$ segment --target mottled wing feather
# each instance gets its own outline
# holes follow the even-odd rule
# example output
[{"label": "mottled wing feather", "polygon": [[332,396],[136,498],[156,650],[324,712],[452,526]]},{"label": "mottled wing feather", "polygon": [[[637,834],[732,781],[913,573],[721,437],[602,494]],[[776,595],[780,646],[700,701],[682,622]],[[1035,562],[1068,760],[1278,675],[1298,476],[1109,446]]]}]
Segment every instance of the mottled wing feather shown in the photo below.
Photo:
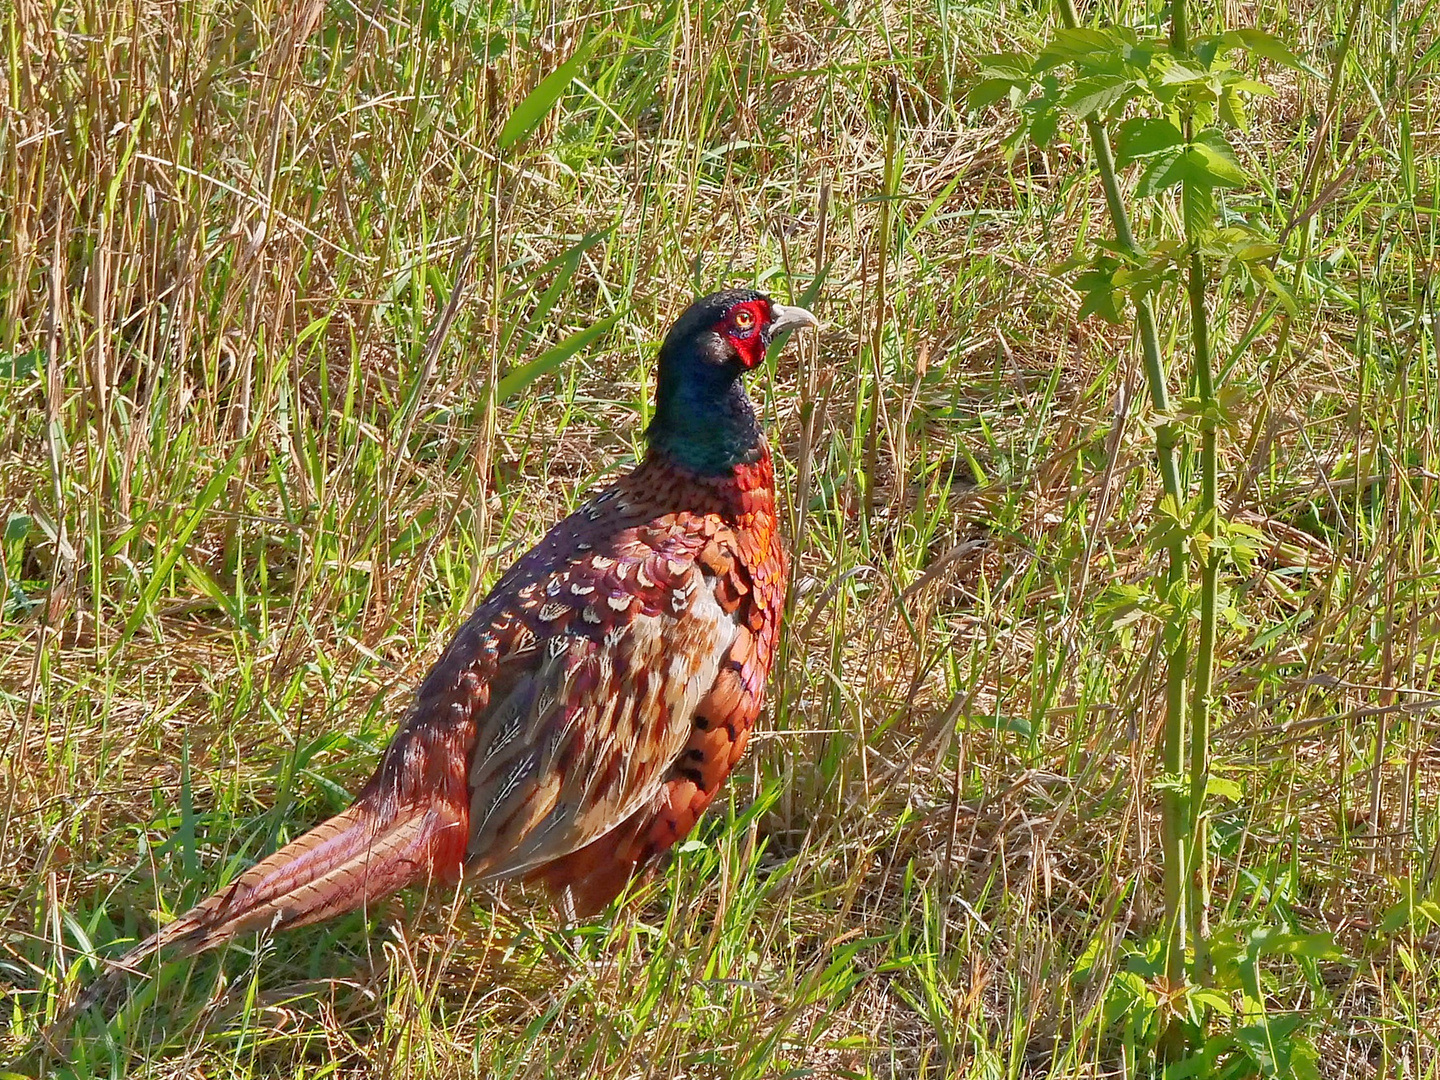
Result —
[{"label": "mottled wing feather", "polygon": [[709,591],[738,628],[707,695],[696,708],[690,732],[651,803],[637,807],[626,819],[584,847],[532,871],[529,876],[555,890],[566,889],[577,915],[593,914],[610,902],[632,877],[687,834],[714,799],[743,754],[763,703],[764,686],[774,659],[786,581],[787,559],[775,528],[772,480],[768,457],[738,483],[732,511],[697,522],[695,532],[704,540],[696,561]]},{"label": "mottled wing feather", "polygon": [[[508,696],[481,719],[470,779],[471,794],[469,854],[476,872],[491,878],[523,872],[583,847],[654,799],[689,735],[696,707],[714,682],[721,662],[736,632],[736,624],[699,584],[700,572],[691,566],[674,578],[695,583],[683,606],[667,604],[653,614],[635,602],[636,614],[610,607],[601,636],[561,633],[542,640],[543,662],[519,678]],[[580,563],[566,571],[566,582],[595,580],[593,564]]]},{"label": "mottled wing feather", "polygon": [[574,852],[541,866],[532,875],[554,890],[569,888],[576,914],[589,915],[600,910],[617,895],[636,871],[666,851],[689,832],[720,791],[723,784],[743,754],[761,706],[762,681],[769,664],[754,663],[757,640],[745,626],[739,626],[709,691],[696,708],[690,730],[653,799],[630,813],[612,829]]}]

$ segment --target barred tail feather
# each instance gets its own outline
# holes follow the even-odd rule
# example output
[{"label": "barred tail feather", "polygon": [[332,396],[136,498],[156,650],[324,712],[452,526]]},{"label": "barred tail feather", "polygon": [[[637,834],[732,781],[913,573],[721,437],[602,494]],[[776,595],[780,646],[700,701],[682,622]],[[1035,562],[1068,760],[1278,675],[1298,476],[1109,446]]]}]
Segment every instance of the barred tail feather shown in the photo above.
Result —
[{"label": "barred tail feather", "polygon": [[247,931],[299,927],[371,904],[409,885],[435,878],[454,881],[460,872],[465,842],[462,822],[445,808],[430,806],[401,807],[382,822],[364,799],[267,857],[226,886],[126,953],[105,977],[95,981],[65,1015],[72,1018],[107,997],[115,978],[135,972],[137,964],[160,951],[174,950],[177,956],[191,955],[216,947]]},{"label": "barred tail feather", "polygon": [[432,806],[403,809],[381,826],[362,802],[324,822],[264,860],[134,949],[137,958],[174,946],[185,956],[209,949],[247,931],[302,926],[353,910],[426,878],[437,869],[434,857],[438,834],[446,825]]}]

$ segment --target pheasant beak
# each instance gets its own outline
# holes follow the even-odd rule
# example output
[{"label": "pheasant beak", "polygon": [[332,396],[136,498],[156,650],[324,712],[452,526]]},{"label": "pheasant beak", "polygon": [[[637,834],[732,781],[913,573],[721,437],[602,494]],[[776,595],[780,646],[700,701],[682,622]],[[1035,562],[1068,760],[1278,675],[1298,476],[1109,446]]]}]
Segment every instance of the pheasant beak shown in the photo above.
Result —
[{"label": "pheasant beak", "polygon": [[821,325],[820,321],[807,309],[797,306],[789,306],[772,302],[771,307],[772,320],[768,329],[771,335],[777,335],[784,332],[808,327],[819,329]]}]

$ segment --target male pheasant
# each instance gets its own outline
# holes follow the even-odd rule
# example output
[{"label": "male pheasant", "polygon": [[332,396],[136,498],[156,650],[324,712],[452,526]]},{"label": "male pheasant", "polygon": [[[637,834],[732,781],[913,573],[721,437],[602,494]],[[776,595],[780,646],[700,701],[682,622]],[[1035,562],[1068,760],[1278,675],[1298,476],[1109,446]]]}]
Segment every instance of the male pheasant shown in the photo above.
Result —
[{"label": "male pheasant", "polygon": [[640,872],[691,830],[737,762],[759,712],[780,629],[788,559],[778,530],[772,456],[740,377],[761,363],[774,334],[819,324],[806,309],[778,304],[758,292],[731,290],[696,300],[670,329],[659,352],[655,410],[645,460],[557,525],[501,578],[428,674],[378,767],[352,806],[278,851],[131,950],[121,968],[170,946],[186,955],[208,949],[248,930],[300,926],[362,907],[410,884],[521,877],[545,883],[582,916],[600,911]]}]

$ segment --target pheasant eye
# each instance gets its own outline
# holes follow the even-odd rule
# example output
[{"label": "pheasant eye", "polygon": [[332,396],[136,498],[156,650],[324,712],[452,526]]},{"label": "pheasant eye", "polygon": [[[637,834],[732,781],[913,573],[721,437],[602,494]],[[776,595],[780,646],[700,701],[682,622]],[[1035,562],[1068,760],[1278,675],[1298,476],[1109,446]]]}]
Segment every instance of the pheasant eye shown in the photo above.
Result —
[{"label": "pheasant eye", "polygon": [[735,312],[733,316],[733,323],[738,329],[747,330],[751,328],[755,322],[755,316],[750,310],[742,308]]}]

